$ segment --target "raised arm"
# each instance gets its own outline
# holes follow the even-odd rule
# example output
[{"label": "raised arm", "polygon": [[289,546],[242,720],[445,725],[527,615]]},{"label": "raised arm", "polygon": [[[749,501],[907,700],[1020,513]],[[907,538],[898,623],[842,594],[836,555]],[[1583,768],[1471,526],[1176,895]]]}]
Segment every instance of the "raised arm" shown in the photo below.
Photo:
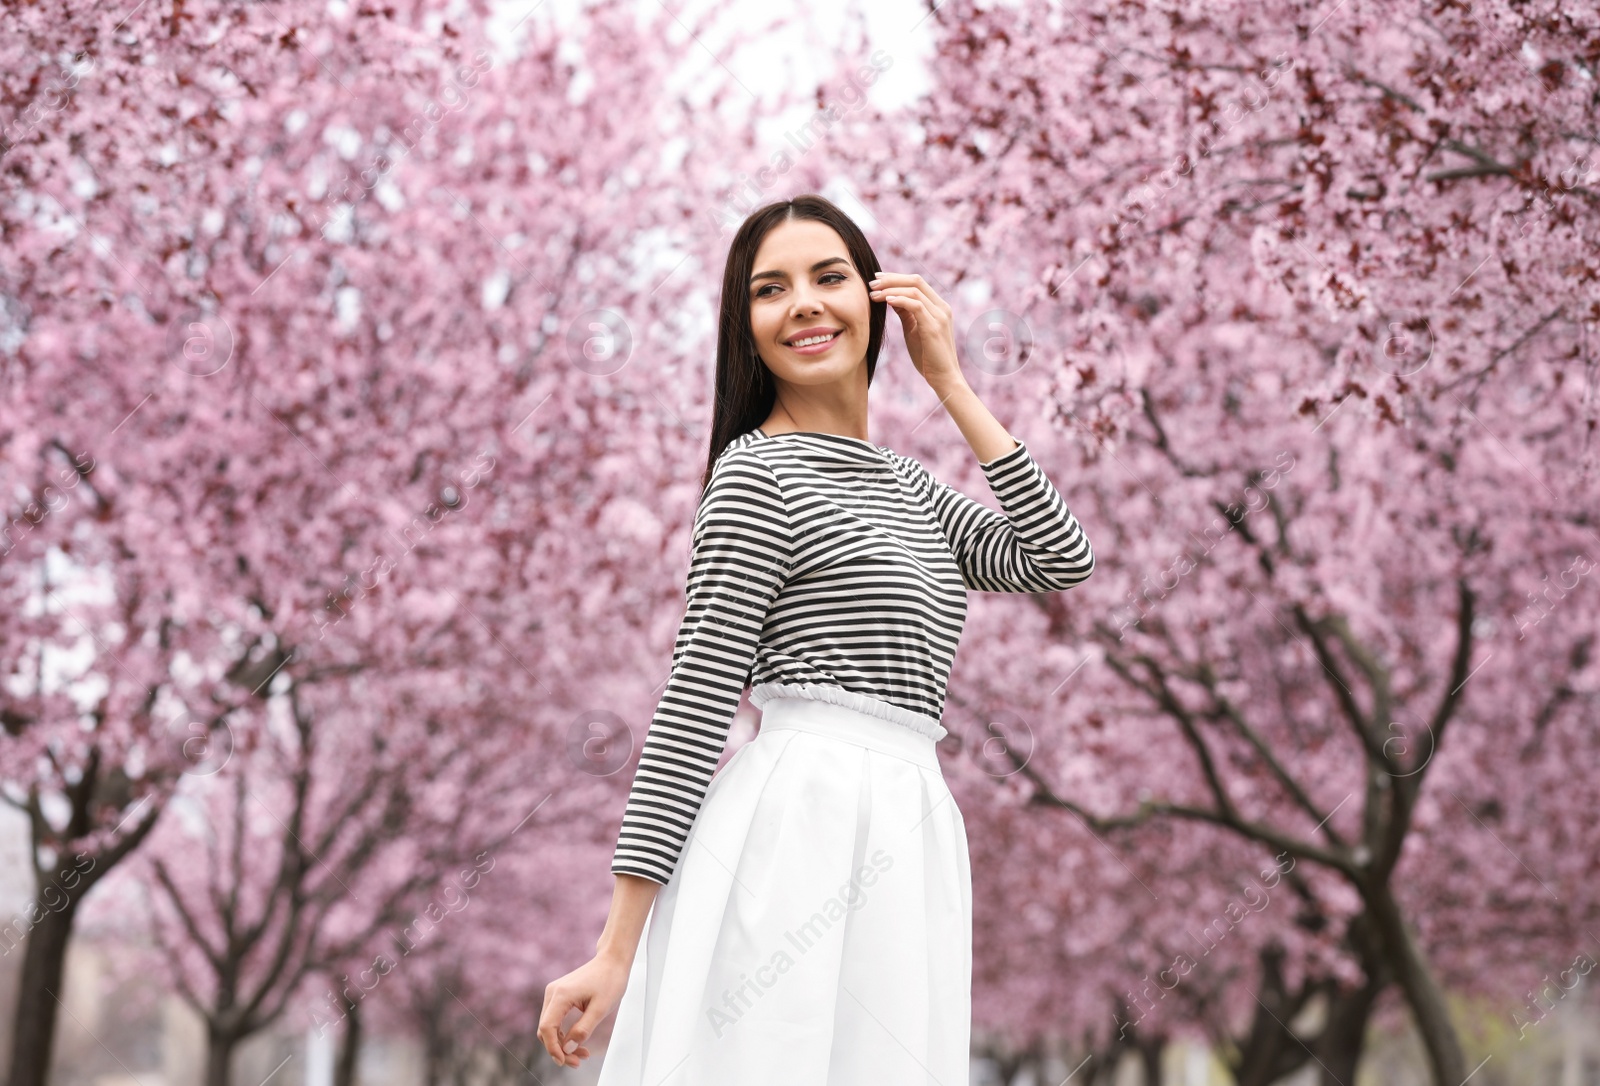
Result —
[{"label": "raised arm", "polygon": [[[879,271],[869,282],[869,297],[889,304],[899,316],[910,360],[967,440],[1006,513],[1000,515],[933,478],[921,465],[911,461],[926,480],[930,498],[968,589],[1009,592],[1061,591],[1086,580],[1093,570],[1093,555],[1086,537],[1058,493],[1028,451],[986,407],[962,374],[956,343],[953,310],[920,274]],[[988,324],[992,337],[984,349],[1008,350],[1013,339],[1002,321]]]},{"label": "raised arm", "polygon": [[770,466],[750,449],[737,449],[721,456],[696,514],[685,612],[675,643],[671,672],[646,735],[610,869],[617,874],[634,874],[665,884],[670,878],[726,743],[732,718],[751,672],[766,614],[786,580],[793,554],[793,536],[782,491]]},{"label": "raised arm", "polygon": [[1000,514],[937,479],[915,460],[908,459],[927,481],[932,505],[968,589],[995,592],[1047,592],[1067,589],[1087,579],[1094,569],[1094,557],[1087,537],[1059,493],[1019,439],[1014,449],[979,465],[1005,512]]}]

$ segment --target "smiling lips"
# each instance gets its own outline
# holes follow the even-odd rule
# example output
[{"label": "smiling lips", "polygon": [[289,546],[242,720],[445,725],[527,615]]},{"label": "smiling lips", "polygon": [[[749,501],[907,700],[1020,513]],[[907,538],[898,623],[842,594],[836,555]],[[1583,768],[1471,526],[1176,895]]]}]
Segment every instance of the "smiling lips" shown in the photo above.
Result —
[{"label": "smiling lips", "polygon": [[827,350],[842,333],[842,329],[830,329],[819,328],[805,330],[785,343],[790,349],[798,353],[808,355],[821,353]]}]

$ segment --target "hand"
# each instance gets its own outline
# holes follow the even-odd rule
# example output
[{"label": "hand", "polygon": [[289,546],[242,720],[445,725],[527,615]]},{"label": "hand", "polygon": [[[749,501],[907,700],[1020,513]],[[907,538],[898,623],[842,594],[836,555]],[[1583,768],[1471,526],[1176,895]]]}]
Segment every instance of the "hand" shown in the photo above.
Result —
[{"label": "hand", "polygon": [[941,398],[964,383],[956,351],[953,330],[953,310],[918,274],[881,272],[869,282],[869,299],[886,301],[899,316],[908,353],[915,368]]},{"label": "hand", "polygon": [[[626,988],[630,964],[613,957],[597,955],[586,964],[547,984],[537,1034],[554,1060],[564,1066],[576,1067],[591,1054],[582,1043],[619,1003]],[[562,1031],[561,1022],[569,1010],[575,1008],[584,1012],[569,1030]],[[575,1045],[571,1052],[566,1051],[568,1044]]]}]

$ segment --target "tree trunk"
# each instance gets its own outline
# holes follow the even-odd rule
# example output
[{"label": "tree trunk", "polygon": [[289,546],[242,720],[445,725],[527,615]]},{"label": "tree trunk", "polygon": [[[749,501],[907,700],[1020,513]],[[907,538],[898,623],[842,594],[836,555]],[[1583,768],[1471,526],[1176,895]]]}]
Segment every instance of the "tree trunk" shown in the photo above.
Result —
[{"label": "tree trunk", "polygon": [[1162,1082],[1161,1058],[1165,1045],[1165,1037],[1148,1037],[1140,1036],[1135,1038],[1135,1045],[1143,1067],[1145,1086],[1161,1086]]},{"label": "tree trunk", "polygon": [[448,1045],[442,1026],[436,1021],[424,1023],[424,1035],[423,1052],[424,1058],[423,1079],[425,1086],[444,1086],[444,1079]]},{"label": "tree trunk", "polygon": [[1282,968],[1285,951],[1274,943],[1266,946],[1259,952],[1260,974],[1257,986],[1256,1003],[1248,1035],[1236,1048],[1238,1054],[1235,1066],[1231,1068],[1237,1086],[1268,1086],[1300,1068],[1309,1059],[1305,1046],[1297,1040],[1287,1024],[1296,1017],[1304,996],[1293,996],[1287,989]]},{"label": "tree trunk", "polygon": [[1125,1023],[1109,1040],[1106,1048],[1102,1050],[1090,1048],[1089,1086],[1113,1086],[1118,1077],[1117,1072],[1122,1054],[1132,1047],[1132,1034],[1136,1027],[1128,1003],[1120,996],[1114,998],[1113,1022]]},{"label": "tree trunk", "polygon": [[1387,962],[1407,1000],[1428,1055],[1435,1086],[1459,1086],[1467,1077],[1464,1054],[1449,1015],[1447,1003],[1389,886],[1367,887],[1366,898],[1375,929],[1385,948]]},{"label": "tree trunk", "polygon": [[39,920],[26,934],[18,1005],[14,1020],[12,1060],[8,1080],[9,1086],[45,1086],[49,1075],[64,967],[78,896],[72,894],[60,912],[42,908]]},{"label": "tree trunk", "polygon": [[1314,1047],[1319,1061],[1320,1086],[1348,1086],[1356,1081],[1356,1071],[1363,1052],[1366,1028],[1376,1001],[1386,985],[1385,980],[1369,978],[1362,987],[1340,991],[1330,996],[1327,1021]]},{"label": "tree trunk", "polygon": [[208,1033],[205,1079],[205,1086],[231,1086],[231,1060],[234,1049],[241,1038],[236,1035],[221,1033],[212,1028]]},{"label": "tree trunk", "polygon": [[1394,974],[1388,962],[1382,941],[1377,935],[1369,906],[1366,912],[1353,918],[1347,933],[1347,941],[1361,964],[1365,979],[1360,988],[1340,989],[1331,997],[1326,1023],[1314,1047],[1322,1064],[1321,1086],[1344,1086],[1355,1081],[1357,1068],[1364,1048],[1366,1028],[1379,996],[1394,982]]},{"label": "tree trunk", "polygon": [[[1236,1086],[1272,1086],[1316,1059],[1320,1086],[1348,1086],[1356,1080],[1355,1071],[1363,1049],[1366,1027],[1378,997],[1394,980],[1386,964],[1384,947],[1376,938],[1368,912],[1353,917],[1344,941],[1362,967],[1364,980],[1359,988],[1344,987],[1328,977],[1303,980],[1297,993],[1288,991],[1283,972],[1284,949],[1274,941],[1259,951],[1260,976],[1256,986],[1256,1007],[1247,1036],[1241,1040],[1225,1034],[1214,1036],[1214,1043],[1234,1054],[1227,1061]],[[1325,1000],[1326,1013],[1316,1036],[1300,1037],[1289,1026],[1318,998]]]},{"label": "tree trunk", "polygon": [[359,1008],[356,1003],[346,1001],[346,1028],[342,1045],[334,1074],[334,1086],[356,1086],[359,1051],[362,1038],[362,1032]]}]

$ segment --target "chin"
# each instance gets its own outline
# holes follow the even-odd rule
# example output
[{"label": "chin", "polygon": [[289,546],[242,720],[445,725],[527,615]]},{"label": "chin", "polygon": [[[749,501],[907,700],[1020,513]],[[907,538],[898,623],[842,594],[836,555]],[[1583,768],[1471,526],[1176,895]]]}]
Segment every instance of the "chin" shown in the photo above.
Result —
[{"label": "chin", "polygon": [[793,355],[785,346],[777,348],[783,361],[776,367],[768,361],[768,367],[774,374],[787,381],[804,384],[822,383],[842,379],[864,362],[864,352],[858,350],[848,343],[848,335],[839,337],[844,343],[837,343],[827,355],[811,358]]},{"label": "chin", "polygon": [[798,365],[790,365],[781,371],[774,370],[775,374],[790,384],[801,385],[823,385],[837,382],[847,377],[855,369],[855,364],[846,366],[824,363],[808,366],[802,363]]}]

